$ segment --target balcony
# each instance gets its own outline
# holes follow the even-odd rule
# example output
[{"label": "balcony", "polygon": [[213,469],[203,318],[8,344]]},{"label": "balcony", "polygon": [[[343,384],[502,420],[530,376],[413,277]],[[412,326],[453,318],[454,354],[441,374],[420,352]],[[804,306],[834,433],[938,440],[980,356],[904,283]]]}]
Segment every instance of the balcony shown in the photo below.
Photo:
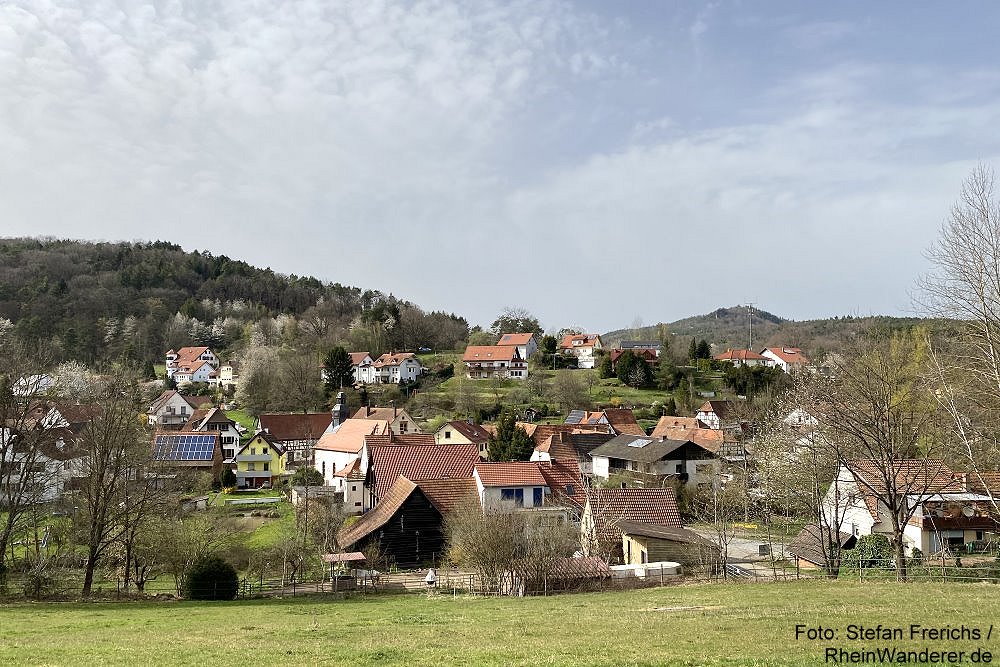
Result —
[{"label": "balcony", "polygon": [[267,462],[271,461],[271,456],[266,454],[244,454],[236,457],[236,462]]}]

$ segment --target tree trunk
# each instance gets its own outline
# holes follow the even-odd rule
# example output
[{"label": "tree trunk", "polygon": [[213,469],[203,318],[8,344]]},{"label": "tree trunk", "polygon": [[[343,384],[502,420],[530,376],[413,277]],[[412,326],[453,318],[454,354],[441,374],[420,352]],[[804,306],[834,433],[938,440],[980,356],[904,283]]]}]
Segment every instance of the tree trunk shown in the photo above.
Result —
[{"label": "tree trunk", "polygon": [[96,566],[98,558],[98,551],[92,544],[88,551],[88,555],[85,570],[85,578],[81,595],[87,598],[91,593]]}]

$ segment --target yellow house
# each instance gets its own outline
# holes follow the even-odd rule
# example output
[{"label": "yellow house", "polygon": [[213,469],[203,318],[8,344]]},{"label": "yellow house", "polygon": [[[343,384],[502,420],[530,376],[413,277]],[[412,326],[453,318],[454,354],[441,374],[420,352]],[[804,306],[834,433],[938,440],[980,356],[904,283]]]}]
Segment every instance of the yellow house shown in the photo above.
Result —
[{"label": "yellow house", "polygon": [[274,486],[278,479],[286,473],[287,451],[281,444],[275,441],[266,432],[259,432],[238,450],[235,457],[237,482],[238,488],[258,488],[264,486]]}]

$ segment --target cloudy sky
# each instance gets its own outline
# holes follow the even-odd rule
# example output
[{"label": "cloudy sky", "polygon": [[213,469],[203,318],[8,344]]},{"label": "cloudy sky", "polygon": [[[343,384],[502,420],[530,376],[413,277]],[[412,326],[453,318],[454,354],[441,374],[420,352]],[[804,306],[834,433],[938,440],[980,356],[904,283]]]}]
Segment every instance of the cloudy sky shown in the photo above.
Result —
[{"label": "cloudy sky", "polygon": [[674,319],[748,301],[788,318],[911,312],[911,289],[965,175],[980,160],[1000,167],[1000,43],[996,38],[1000,6],[988,3],[641,2],[446,2],[222,0],[120,1],[15,0],[0,3],[0,233],[110,240],[166,240],[295,274],[390,291],[430,309],[448,309],[487,325],[504,306],[526,306],[550,329],[577,324],[597,331]]}]

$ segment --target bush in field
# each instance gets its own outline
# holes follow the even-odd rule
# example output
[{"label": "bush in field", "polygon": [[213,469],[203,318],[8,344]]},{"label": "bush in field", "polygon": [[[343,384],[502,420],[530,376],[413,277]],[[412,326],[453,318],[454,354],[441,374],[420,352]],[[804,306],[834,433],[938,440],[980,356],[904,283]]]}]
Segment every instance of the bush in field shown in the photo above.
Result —
[{"label": "bush in field", "polygon": [[237,573],[234,567],[218,556],[207,556],[195,562],[187,573],[184,586],[185,597],[194,600],[230,600],[235,598],[239,585]]}]

